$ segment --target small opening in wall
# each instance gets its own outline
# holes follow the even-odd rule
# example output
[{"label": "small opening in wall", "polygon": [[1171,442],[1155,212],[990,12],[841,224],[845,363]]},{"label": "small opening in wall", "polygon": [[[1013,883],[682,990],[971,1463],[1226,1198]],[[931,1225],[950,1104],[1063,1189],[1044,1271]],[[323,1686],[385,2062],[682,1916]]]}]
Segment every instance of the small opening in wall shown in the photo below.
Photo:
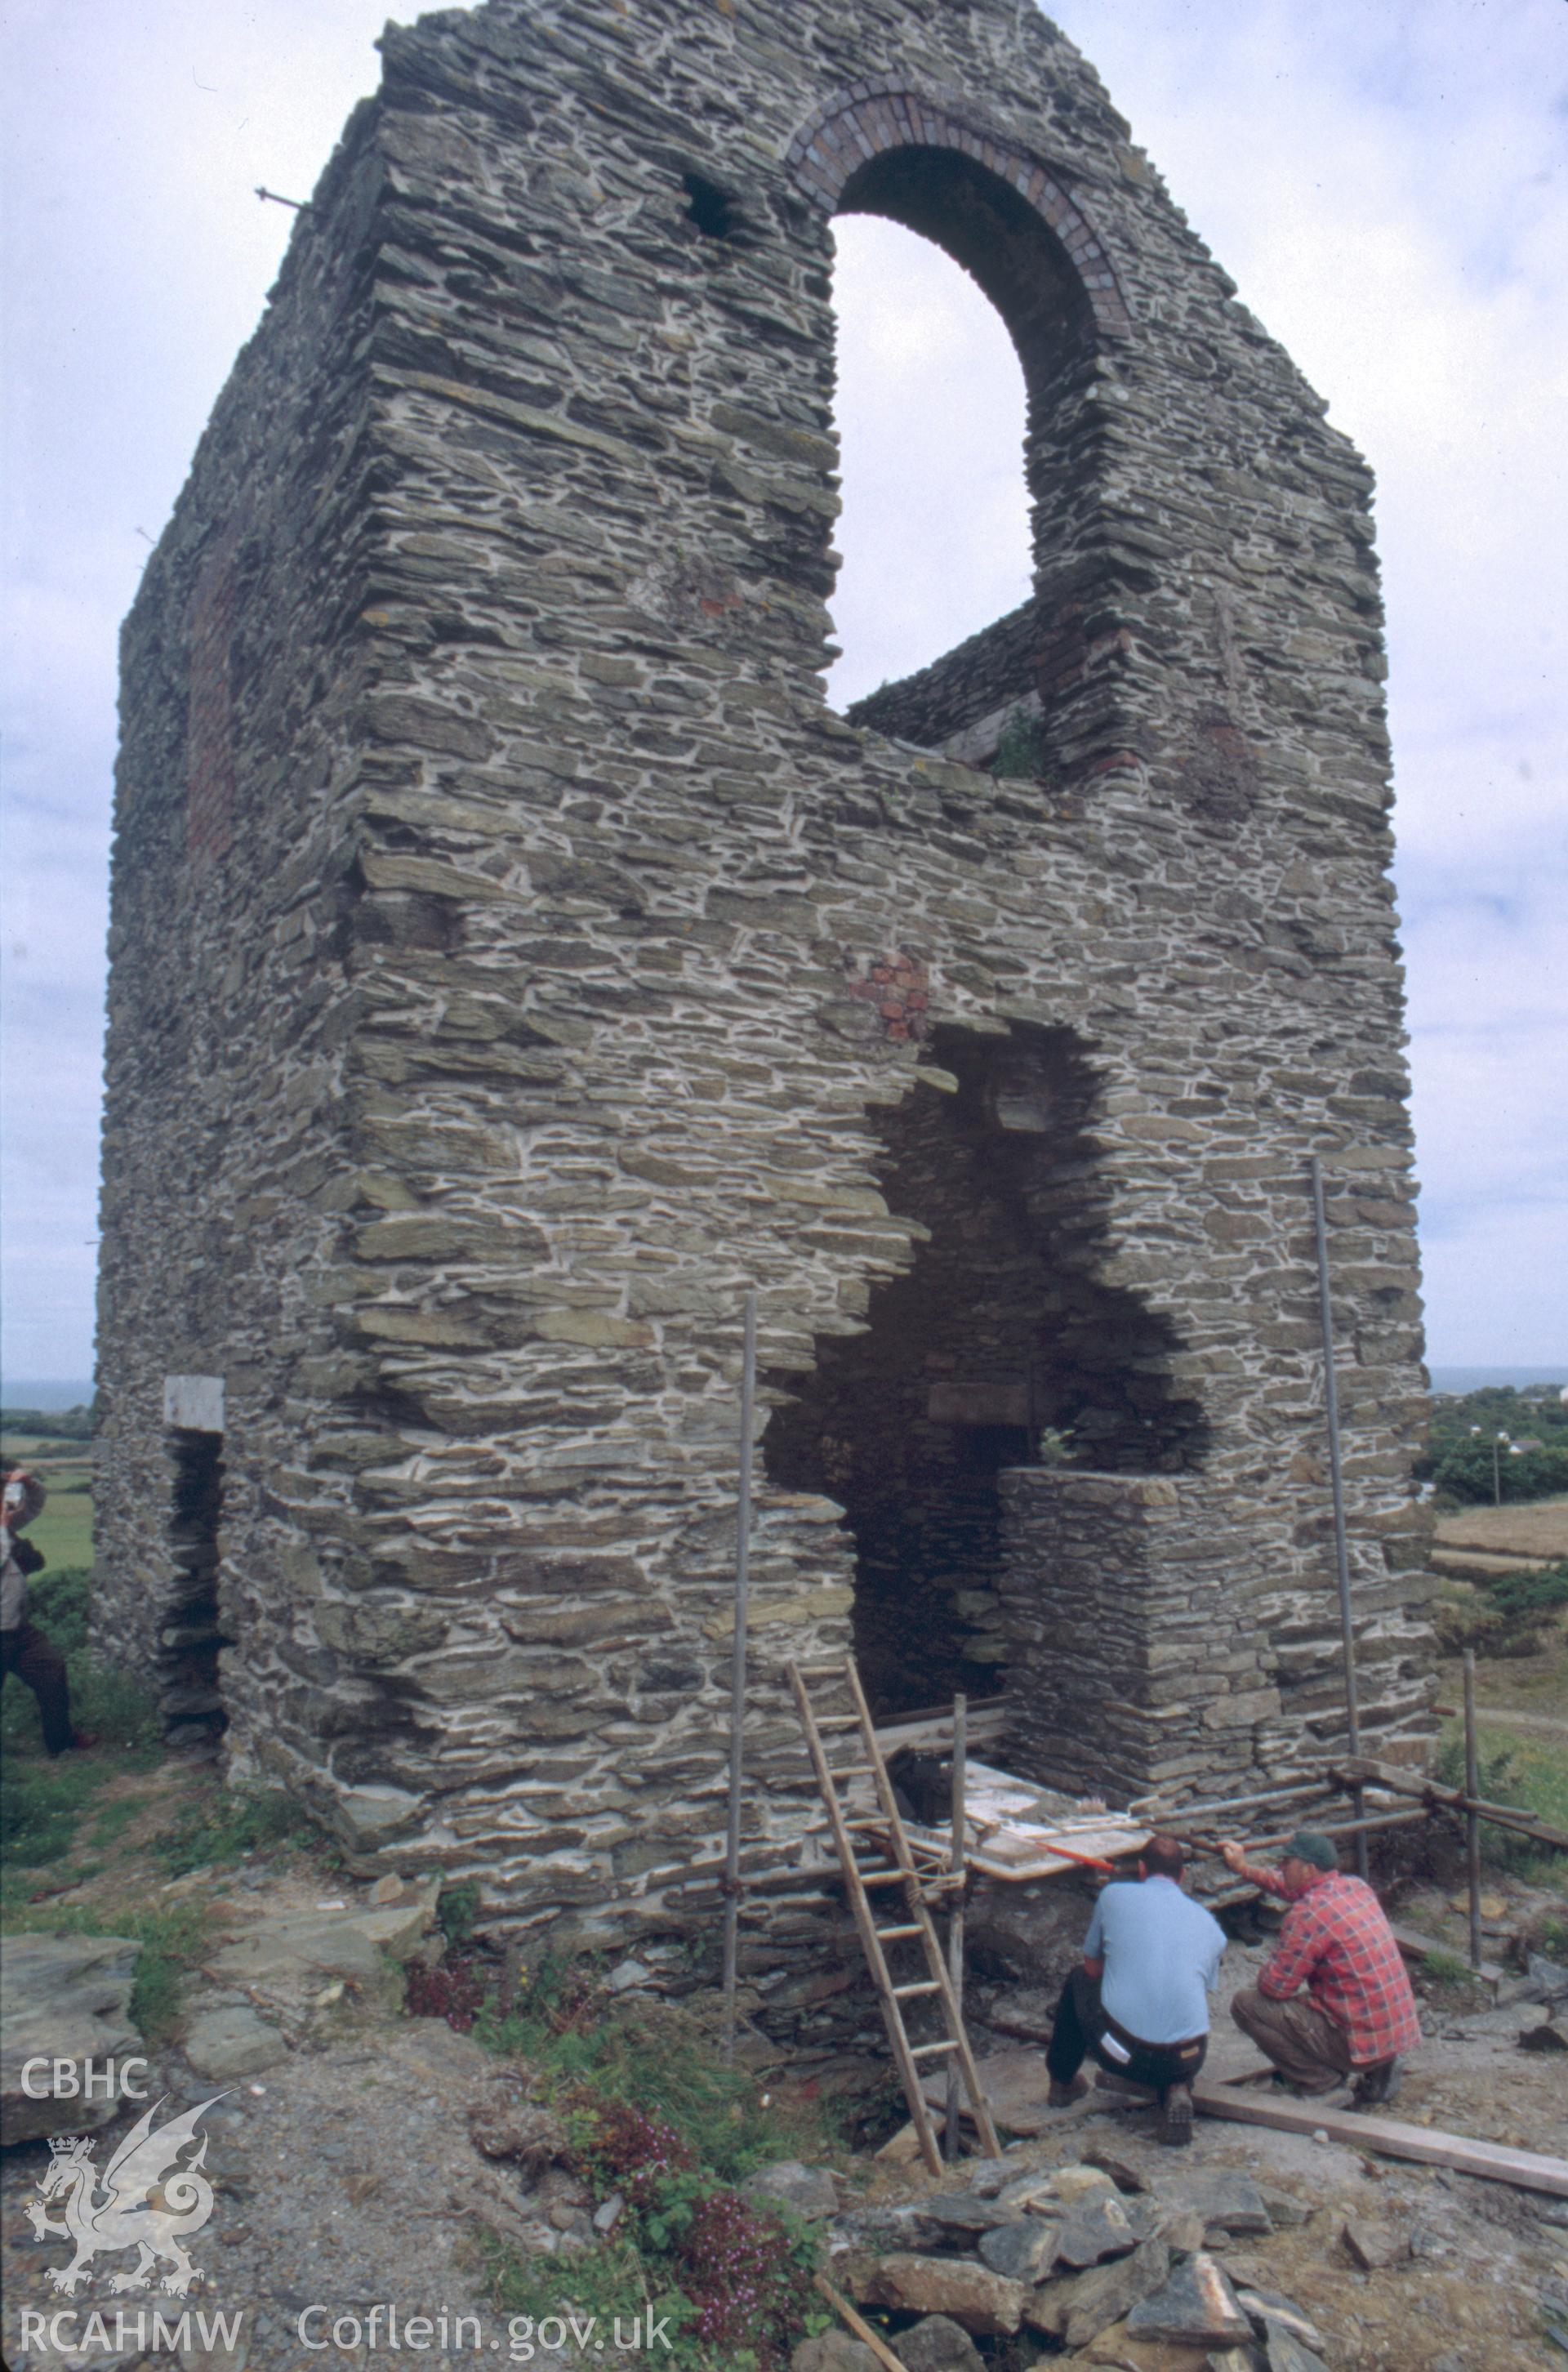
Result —
[{"label": "small opening in wall", "polygon": [[218,1593],[223,1494],[223,1434],[214,1431],[173,1427],[168,1436],[174,1471],[169,1535],[172,1570],[159,1631],[159,1673],[161,1703],[169,1745],[195,1755],[213,1752],[227,1721],[219,1679],[219,1651],[227,1643],[220,1628]]},{"label": "small opening in wall", "polygon": [[689,202],[687,211],[690,217],[705,236],[717,239],[728,239],[735,236],[740,225],[735,199],[717,184],[694,172],[683,176],[683,184]]}]

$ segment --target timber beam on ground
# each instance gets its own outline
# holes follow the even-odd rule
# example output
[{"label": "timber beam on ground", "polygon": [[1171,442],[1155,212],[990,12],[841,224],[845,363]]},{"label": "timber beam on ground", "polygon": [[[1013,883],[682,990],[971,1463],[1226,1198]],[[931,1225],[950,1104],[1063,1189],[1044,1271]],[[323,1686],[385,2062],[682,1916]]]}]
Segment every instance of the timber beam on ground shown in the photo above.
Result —
[{"label": "timber beam on ground", "polygon": [[1224,2081],[1199,2078],[1191,2087],[1194,2108],[1201,2113],[1308,2137],[1317,2134],[1355,2150],[1446,2167],[1477,2177],[1568,2199],[1568,2161],[1359,2111],[1330,2108],[1310,2099],[1286,2099],[1253,2094],[1246,2087],[1266,2069],[1259,2066]]}]

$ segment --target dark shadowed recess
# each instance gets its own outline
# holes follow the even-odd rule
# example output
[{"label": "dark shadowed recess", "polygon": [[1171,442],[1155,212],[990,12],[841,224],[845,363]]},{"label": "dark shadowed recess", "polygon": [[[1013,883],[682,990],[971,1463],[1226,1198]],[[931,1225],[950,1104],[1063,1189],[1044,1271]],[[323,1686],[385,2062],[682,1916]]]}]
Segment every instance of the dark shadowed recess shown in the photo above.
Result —
[{"label": "dark shadowed recess", "polygon": [[880,1143],[877,1180],[892,1211],[929,1230],[907,1273],[874,1289],[862,1333],[821,1339],[812,1377],[772,1378],[793,1398],[774,1412],[763,1445],[772,1482],[836,1499],[856,1547],[855,1648],[877,1711],[885,1714],[995,1688],[1008,1654],[995,1593],[1004,1521],[996,1478],[1008,1469],[1061,1454],[1099,1471],[1177,1471],[1199,1463],[1205,1445],[1200,1407],[1174,1394],[1167,1365],[1178,1340],[1169,1320],[1098,1278],[1107,1216],[1098,1161],[1085,1139],[1098,1086],[1077,1038],[1068,1030],[1020,1026],[1004,1038],[941,1028],[929,1043],[930,1062],[957,1082],[951,1089],[919,1082],[897,1107],[877,1110],[868,1122]]},{"label": "dark shadowed recess", "polygon": [[169,1536],[172,1569],[164,1619],[158,1633],[160,1702],[170,1745],[197,1755],[213,1751],[227,1720],[219,1681],[219,1652],[227,1642],[221,1632],[218,1601],[219,1539],[223,1503],[223,1436],[216,1432],[178,1428],[168,1436],[173,1463],[173,1503]]}]

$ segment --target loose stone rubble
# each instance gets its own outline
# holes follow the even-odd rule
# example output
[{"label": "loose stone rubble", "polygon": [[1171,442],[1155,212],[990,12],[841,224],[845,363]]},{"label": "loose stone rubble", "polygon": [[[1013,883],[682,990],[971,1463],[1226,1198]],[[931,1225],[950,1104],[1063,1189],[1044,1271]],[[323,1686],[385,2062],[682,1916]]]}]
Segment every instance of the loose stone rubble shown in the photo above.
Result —
[{"label": "loose stone rubble", "polygon": [[142,2041],[131,2014],[131,2000],[141,1944],[118,1936],[20,1935],[8,1938],[0,1963],[0,2145],[96,2129],[110,2122],[134,2090]]},{"label": "loose stone rubble", "polygon": [[[781,1665],[858,1649],[879,1706],[1005,1686],[1014,1768],[1117,1800],[1284,1773],[1337,1732],[1340,1683],[1306,1158],[1326,1167],[1365,1743],[1419,1763],[1432,1738],[1423,1537],[1409,1474],[1423,1391],[1370,473],[1190,229],[1089,67],[1047,19],[1014,2],[494,0],[386,30],[381,89],[354,114],[214,417],[125,628],[102,1218],[99,1617],[106,1644],[160,1683],[174,1736],[300,1796],[337,1834],[354,1869],[476,1879],[485,1919],[524,1940],[645,1942],[712,1909],[728,1711],[741,1295],[758,1287],[761,1369],[748,1860],[788,1868],[813,1809]],[[1003,312],[1028,383],[1038,585],[1027,609],[845,720],[824,704],[836,494],[830,220],[881,212],[945,245]],[[823,1913],[804,1885],[744,1947],[786,1992],[819,1960]],[[1015,710],[1039,733],[1039,778],[983,771]]]}]

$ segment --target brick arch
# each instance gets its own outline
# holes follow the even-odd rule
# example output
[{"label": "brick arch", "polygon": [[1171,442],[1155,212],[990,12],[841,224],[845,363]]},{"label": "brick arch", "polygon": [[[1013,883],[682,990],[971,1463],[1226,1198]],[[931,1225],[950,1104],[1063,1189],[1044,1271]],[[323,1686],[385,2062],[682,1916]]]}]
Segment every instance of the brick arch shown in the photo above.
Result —
[{"label": "brick arch", "polygon": [[828,101],[794,137],[785,158],[800,192],[830,213],[845,210],[884,211],[883,206],[854,207],[854,192],[877,160],[905,150],[937,151],[982,168],[1030,208],[1065,263],[1100,336],[1121,339],[1132,334],[1132,316],[1106,249],[1081,209],[1039,160],[987,128],[952,94],[914,89],[891,77],[859,81]]}]

